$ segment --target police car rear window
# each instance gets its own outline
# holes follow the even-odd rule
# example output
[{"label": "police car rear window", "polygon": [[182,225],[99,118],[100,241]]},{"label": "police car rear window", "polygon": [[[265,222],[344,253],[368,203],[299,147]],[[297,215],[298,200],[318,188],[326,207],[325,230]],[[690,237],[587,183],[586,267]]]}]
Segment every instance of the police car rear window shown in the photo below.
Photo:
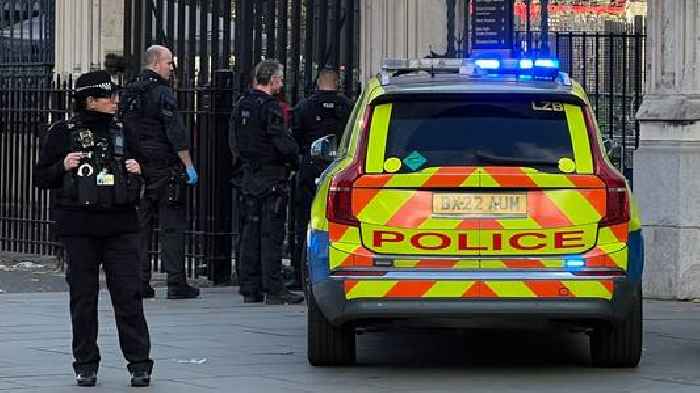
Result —
[{"label": "police car rear window", "polygon": [[404,161],[400,172],[409,172],[428,167],[447,166],[526,166],[558,172],[557,163],[562,158],[574,158],[571,138],[563,105],[558,103],[538,101],[501,101],[465,102],[453,101],[407,102],[393,102],[384,159],[395,157]]}]

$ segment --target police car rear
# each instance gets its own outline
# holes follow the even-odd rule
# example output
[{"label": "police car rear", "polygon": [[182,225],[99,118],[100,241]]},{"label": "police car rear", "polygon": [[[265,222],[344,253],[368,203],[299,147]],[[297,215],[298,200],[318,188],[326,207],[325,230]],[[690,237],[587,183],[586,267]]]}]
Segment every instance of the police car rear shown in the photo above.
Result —
[{"label": "police car rear", "polygon": [[325,173],[316,202],[309,238],[310,299],[309,304],[309,358],[312,364],[348,363],[354,356],[354,328],[390,321],[430,324],[449,319],[455,326],[476,320],[543,320],[569,324],[590,333],[592,362],[600,366],[636,366],[641,352],[641,235],[638,218],[631,206],[631,194],[623,177],[609,164],[601,148],[599,133],[583,89],[559,72],[556,59],[495,59],[427,60],[389,62],[376,84],[370,84],[356,110],[357,126],[341,147],[341,158]]}]

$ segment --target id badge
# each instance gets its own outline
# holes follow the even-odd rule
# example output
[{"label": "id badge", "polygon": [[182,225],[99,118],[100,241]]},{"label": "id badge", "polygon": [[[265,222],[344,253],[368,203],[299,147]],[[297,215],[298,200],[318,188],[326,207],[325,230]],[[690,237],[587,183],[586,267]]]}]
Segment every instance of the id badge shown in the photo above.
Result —
[{"label": "id badge", "polygon": [[114,184],[114,175],[112,174],[108,174],[105,169],[97,175],[97,185],[102,186],[113,186]]}]

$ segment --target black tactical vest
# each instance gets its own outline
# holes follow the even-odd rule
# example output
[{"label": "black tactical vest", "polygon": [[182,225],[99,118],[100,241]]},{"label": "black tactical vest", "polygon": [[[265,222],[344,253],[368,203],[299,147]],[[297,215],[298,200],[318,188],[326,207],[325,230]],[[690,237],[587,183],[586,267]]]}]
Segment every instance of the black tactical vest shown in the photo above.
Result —
[{"label": "black tactical vest", "polygon": [[142,198],[144,187],[142,177],[126,173],[125,161],[126,143],[124,136],[123,125],[120,121],[114,120],[110,124],[108,133],[98,132],[82,125],[79,118],[73,118],[66,123],[67,140],[69,152],[81,152],[84,156],[75,170],[67,172],[64,177],[63,193],[64,204],[68,204],[85,207],[108,208],[134,205]]},{"label": "black tactical vest", "polygon": [[231,132],[235,132],[234,138],[235,142],[231,146],[234,156],[238,155],[241,160],[255,167],[271,166],[280,165],[280,160],[274,146],[268,138],[267,133],[267,118],[266,107],[277,100],[272,96],[261,92],[253,91],[246,94],[238,101],[233,111]]},{"label": "black tactical vest", "polygon": [[156,87],[163,82],[154,77],[145,76],[129,84],[121,99],[120,110],[120,116],[123,120],[126,127],[134,131],[133,134],[138,136],[140,144],[145,156],[137,158],[144,164],[151,162],[166,163],[177,160],[177,155],[172,151],[172,147],[165,131],[161,116],[161,104],[159,98],[155,93]]},{"label": "black tactical vest", "polygon": [[312,142],[330,134],[335,134],[340,141],[347,121],[350,108],[338,93],[334,92],[317,92],[308,98],[308,99],[302,115],[305,120],[304,124],[309,128],[302,133],[302,151],[307,152]]}]

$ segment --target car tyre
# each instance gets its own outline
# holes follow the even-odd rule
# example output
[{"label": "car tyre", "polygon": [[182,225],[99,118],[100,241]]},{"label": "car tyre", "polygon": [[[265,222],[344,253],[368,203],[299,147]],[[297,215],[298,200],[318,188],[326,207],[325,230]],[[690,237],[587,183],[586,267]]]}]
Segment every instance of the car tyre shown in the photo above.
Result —
[{"label": "car tyre", "polygon": [[308,360],[311,365],[316,366],[336,366],[349,365],[354,363],[356,350],[354,329],[348,324],[338,327],[331,324],[322,313],[317,304],[313,296],[309,282],[308,277],[306,258],[306,247],[303,248],[304,286],[306,290],[307,308],[307,344]]},{"label": "car tyre", "polygon": [[636,368],[640,362],[642,351],[643,318],[641,288],[635,300],[632,309],[627,317],[619,323],[612,326],[598,327],[593,330],[590,339],[590,348],[592,363],[593,367],[608,368]]}]

